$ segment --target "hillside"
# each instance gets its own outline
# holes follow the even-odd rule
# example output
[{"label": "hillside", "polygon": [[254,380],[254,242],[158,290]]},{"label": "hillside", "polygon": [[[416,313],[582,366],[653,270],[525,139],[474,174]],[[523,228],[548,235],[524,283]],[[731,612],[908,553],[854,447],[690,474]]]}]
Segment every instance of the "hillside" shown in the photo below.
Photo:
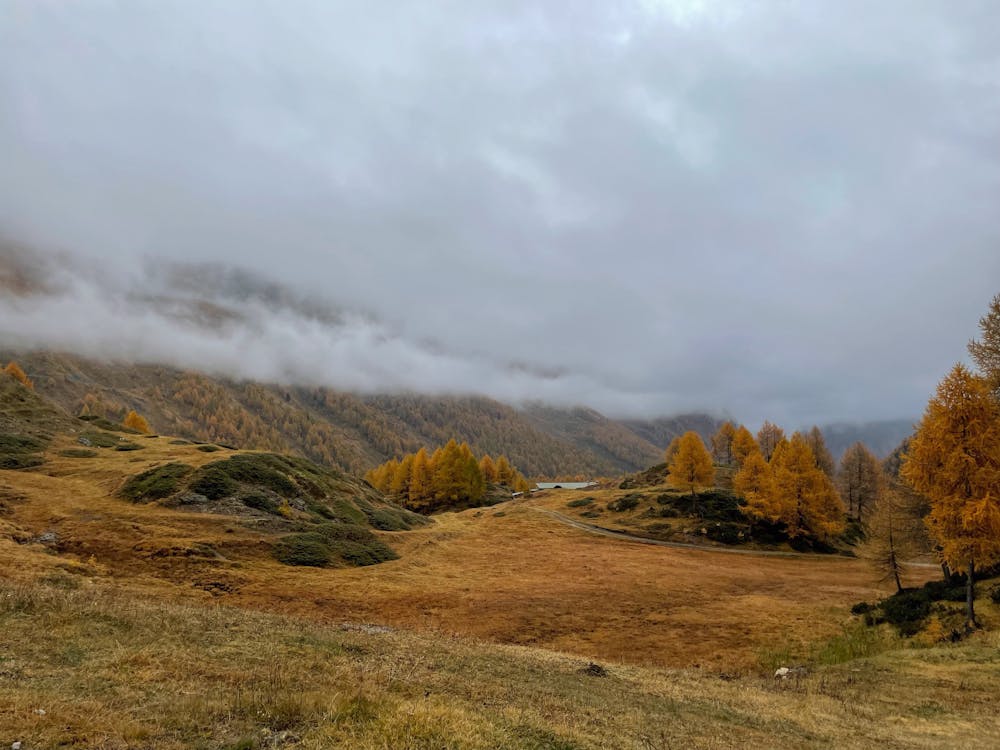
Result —
[{"label": "hillside", "polygon": [[34,380],[39,391],[75,415],[86,406],[87,412],[119,418],[127,409],[136,409],[161,431],[194,440],[210,441],[263,450],[289,452],[360,474],[390,458],[425,447],[433,448],[453,437],[469,443],[475,453],[505,454],[527,476],[608,476],[641,469],[658,460],[671,438],[689,428],[710,435],[718,421],[701,414],[649,422],[612,420],[588,409],[560,409],[533,405],[520,410],[485,397],[436,397],[413,395],[359,395],[326,389],[243,382],[160,366],[97,362],[66,354],[2,352],[0,360],[17,359]]}]

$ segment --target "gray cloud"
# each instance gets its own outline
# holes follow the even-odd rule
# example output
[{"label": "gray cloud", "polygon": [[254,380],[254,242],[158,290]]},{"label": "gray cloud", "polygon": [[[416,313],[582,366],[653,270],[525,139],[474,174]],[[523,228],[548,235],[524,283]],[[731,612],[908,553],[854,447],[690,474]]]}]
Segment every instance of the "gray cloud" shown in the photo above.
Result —
[{"label": "gray cloud", "polygon": [[[72,273],[54,296],[0,299],[2,341],[155,358],[251,377],[298,379],[352,388],[480,391],[503,398],[585,402],[614,413],[651,414],[701,408],[795,423],[917,415],[937,379],[959,358],[1000,278],[1000,229],[994,219],[1000,193],[1000,48],[994,33],[1000,14],[994,3],[697,3],[396,3],[382,11],[367,4],[308,2],[88,2],[57,4],[13,0],[0,9],[0,229],[22,245],[63,253],[94,273]],[[149,297],[185,298],[175,270],[187,263],[211,264],[184,293],[236,313],[221,328],[190,320]],[[235,301],[223,269],[245,268],[272,291]]]}]

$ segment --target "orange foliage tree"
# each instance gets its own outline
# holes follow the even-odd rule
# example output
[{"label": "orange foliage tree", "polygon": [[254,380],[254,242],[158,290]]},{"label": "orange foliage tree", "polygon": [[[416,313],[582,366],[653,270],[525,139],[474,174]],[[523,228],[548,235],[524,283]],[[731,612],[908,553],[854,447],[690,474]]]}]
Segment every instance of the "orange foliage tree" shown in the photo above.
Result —
[{"label": "orange foliage tree", "polygon": [[782,515],[775,502],[775,487],[771,468],[758,449],[746,455],[740,469],[733,478],[733,490],[745,499],[744,513],[752,520],[768,520],[774,522],[779,521]]},{"label": "orange foliage tree", "polygon": [[732,464],[734,460],[734,454],[733,447],[736,431],[735,426],[727,420],[719,429],[711,439],[712,449],[712,455],[715,460],[724,465],[728,466]]},{"label": "orange foliage tree", "polygon": [[991,390],[991,382],[958,364],[938,386],[935,396],[931,398],[904,460],[901,475],[912,488],[926,496],[931,504],[927,521],[929,533],[938,546],[942,558],[952,569],[966,570],[966,627],[976,627],[974,578],[976,568],[1000,562],[1000,403]]},{"label": "orange foliage tree", "polygon": [[737,465],[742,466],[747,458],[752,453],[760,453],[760,449],[752,433],[745,426],[741,425],[736,429],[733,439],[732,449],[734,459]]},{"label": "orange foliage tree", "polygon": [[29,389],[34,389],[34,385],[31,379],[27,375],[24,370],[20,367],[16,361],[10,361],[4,369],[4,372],[9,376],[20,382]]},{"label": "orange foliage tree", "polygon": [[774,505],[779,519],[785,523],[790,537],[801,536],[809,532],[824,539],[840,533],[845,529],[845,515],[842,501],[830,478],[816,466],[815,457],[806,438],[800,433],[796,432],[790,441],[779,442],[772,457],[771,464],[775,486]]},{"label": "orange foliage tree", "polygon": [[693,496],[697,487],[711,484],[714,480],[714,469],[711,456],[707,450],[700,436],[695,431],[688,431],[677,439],[676,451],[671,460],[668,467],[671,483],[681,488],[687,489]]},{"label": "orange foliage tree", "polygon": [[122,423],[125,427],[132,429],[145,434],[149,434],[151,431],[148,421],[134,410],[130,410],[125,417]]},{"label": "orange foliage tree", "polygon": [[782,428],[766,420],[757,434],[757,443],[766,461],[770,461],[778,445],[785,440],[785,434]]}]

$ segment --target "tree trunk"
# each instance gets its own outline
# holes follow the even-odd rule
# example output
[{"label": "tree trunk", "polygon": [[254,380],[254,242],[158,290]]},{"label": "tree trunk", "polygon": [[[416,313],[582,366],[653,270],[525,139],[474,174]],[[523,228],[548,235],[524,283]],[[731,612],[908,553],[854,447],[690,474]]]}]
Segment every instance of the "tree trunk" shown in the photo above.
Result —
[{"label": "tree trunk", "polygon": [[979,627],[975,617],[974,604],[975,595],[974,590],[974,576],[975,570],[974,561],[970,560],[967,575],[966,598],[966,606],[967,618],[966,627],[970,629],[975,629]]},{"label": "tree trunk", "polygon": [[901,582],[899,571],[899,565],[894,552],[891,555],[891,567],[897,587],[897,593],[902,593],[903,589]]},{"label": "tree trunk", "polygon": [[946,562],[942,562],[941,567],[945,582],[949,582],[951,579],[951,572],[950,568]]}]

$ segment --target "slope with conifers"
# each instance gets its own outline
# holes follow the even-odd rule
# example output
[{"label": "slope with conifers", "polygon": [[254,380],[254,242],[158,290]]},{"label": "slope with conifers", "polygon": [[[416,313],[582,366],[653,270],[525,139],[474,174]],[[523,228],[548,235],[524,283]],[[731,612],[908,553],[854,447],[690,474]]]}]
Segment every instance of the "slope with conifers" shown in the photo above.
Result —
[{"label": "slope with conifers", "polygon": [[[85,513],[130,518],[131,531],[144,550],[133,560],[156,567],[156,560],[176,554],[254,560],[264,551],[283,564],[315,566],[370,565],[397,557],[376,531],[408,531],[429,521],[388,501],[382,494],[360,479],[301,457],[239,450],[151,434],[146,419],[132,411],[124,424],[91,415],[74,418],[35,391],[33,383],[16,375],[21,369],[8,367],[0,376],[0,468],[21,472],[8,477],[11,498],[27,499],[34,490],[45,502],[26,514],[27,527],[8,522],[0,530],[14,540],[30,541],[36,521],[46,523],[60,551],[102,556],[107,552],[103,532],[83,533],[72,517]],[[201,526],[207,536],[226,528],[225,544],[174,546],[178,533],[135,533],[146,528]],[[0,502],[0,515],[13,515],[13,509]]]},{"label": "slope with conifers", "polygon": [[136,410],[163,431],[190,439],[219,442],[248,448],[289,452],[360,474],[388,460],[446,443],[451,439],[468,443],[477,455],[505,455],[528,476],[611,476],[640,469],[655,461],[665,442],[650,442],[650,437],[663,438],[694,428],[707,438],[719,423],[708,415],[691,415],[677,419],[619,422],[588,409],[558,409],[533,405],[521,410],[481,396],[360,395],[324,388],[288,386],[241,381],[163,366],[113,363],[48,352],[3,352],[0,361],[16,360],[51,398],[72,414],[86,413],[119,420],[130,410]]}]

